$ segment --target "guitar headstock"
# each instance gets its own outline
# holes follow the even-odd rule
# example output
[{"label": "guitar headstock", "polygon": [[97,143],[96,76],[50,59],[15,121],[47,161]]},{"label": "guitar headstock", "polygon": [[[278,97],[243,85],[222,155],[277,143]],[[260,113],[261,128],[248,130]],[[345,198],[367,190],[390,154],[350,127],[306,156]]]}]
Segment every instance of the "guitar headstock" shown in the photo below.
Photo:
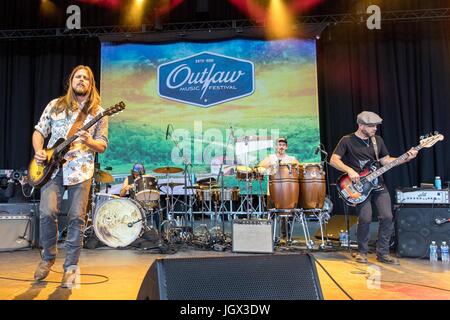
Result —
[{"label": "guitar headstock", "polygon": [[119,103],[115,104],[116,105],[110,107],[103,112],[103,115],[111,116],[115,114],[124,110],[125,109],[125,105],[124,102],[120,101]]},{"label": "guitar headstock", "polygon": [[431,147],[438,142],[444,140],[444,136],[438,132],[436,131],[433,133],[431,133],[425,136],[421,136],[420,139],[420,146],[423,148],[429,148]]}]

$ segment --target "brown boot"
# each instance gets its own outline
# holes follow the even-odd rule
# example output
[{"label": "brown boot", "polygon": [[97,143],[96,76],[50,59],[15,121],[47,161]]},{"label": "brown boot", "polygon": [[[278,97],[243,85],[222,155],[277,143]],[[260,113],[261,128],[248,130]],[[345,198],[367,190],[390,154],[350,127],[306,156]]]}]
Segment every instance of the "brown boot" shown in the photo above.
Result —
[{"label": "brown boot", "polygon": [[37,281],[41,281],[45,279],[48,275],[52,266],[54,266],[53,265],[55,261],[54,259],[49,261],[41,260],[39,264],[35,271],[34,275],[34,279]]}]

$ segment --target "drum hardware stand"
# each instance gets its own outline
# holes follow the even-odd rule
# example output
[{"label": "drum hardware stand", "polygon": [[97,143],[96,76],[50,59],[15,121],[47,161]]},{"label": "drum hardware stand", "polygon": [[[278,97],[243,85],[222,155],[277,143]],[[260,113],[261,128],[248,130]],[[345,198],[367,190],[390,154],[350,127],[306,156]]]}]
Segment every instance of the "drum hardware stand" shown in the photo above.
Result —
[{"label": "drum hardware stand", "polygon": [[314,243],[310,236],[309,230],[307,225],[307,221],[303,209],[295,209],[295,213],[291,228],[293,232],[294,225],[296,220],[300,222],[302,225],[305,238],[306,245],[308,250],[309,250],[313,249]]},{"label": "drum hardware stand", "polygon": [[324,237],[324,230],[323,225],[324,227],[323,220],[323,214],[324,210],[320,209],[300,209],[304,212],[313,214],[317,219],[318,219],[320,228],[321,236],[321,243],[319,246],[319,248],[324,249],[326,248],[326,245]]}]

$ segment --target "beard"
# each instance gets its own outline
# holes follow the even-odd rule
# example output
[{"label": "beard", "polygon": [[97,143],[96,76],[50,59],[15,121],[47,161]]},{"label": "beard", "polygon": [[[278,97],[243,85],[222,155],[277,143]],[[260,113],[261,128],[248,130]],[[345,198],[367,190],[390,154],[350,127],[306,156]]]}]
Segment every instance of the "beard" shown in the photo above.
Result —
[{"label": "beard", "polygon": [[74,87],[73,90],[76,96],[86,96],[88,92],[88,88],[87,90],[86,86],[85,86],[78,85]]}]

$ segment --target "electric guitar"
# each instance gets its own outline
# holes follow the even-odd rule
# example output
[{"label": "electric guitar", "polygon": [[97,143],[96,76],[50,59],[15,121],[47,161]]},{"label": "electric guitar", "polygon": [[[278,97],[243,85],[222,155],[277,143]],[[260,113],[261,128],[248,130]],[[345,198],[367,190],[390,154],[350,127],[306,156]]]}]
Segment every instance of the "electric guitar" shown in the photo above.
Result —
[{"label": "electric guitar", "polygon": [[[372,191],[379,188],[378,181],[378,177],[394,167],[400,164],[400,162],[408,158],[408,154],[406,152],[395,160],[377,169],[376,162],[369,162],[359,174],[360,178],[359,182],[356,183],[351,180],[347,173],[343,175],[338,179],[336,184],[337,190],[342,199],[350,206],[355,206],[362,203],[367,200],[368,197]],[[420,144],[413,148],[418,151],[424,148],[430,148],[439,141],[444,139],[443,135],[435,131],[435,134],[426,136],[420,140]]]},{"label": "electric guitar", "polygon": [[[47,155],[47,159],[42,163],[38,163],[33,156],[28,168],[28,181],[31,186],[35,188],[41,188],[51,177],[53,173],[64,160],[63,157],[69,150],[71,145],[78,137],[77,132],[74,135],[66,139],[62,138],[58,139],[52,148],[44,149]],[[125,105],[123,102],[119,102],[98,114],[81,128],[80,131],[84,131],[87,130],[105,116],[111,116],[125,109]]]}]

